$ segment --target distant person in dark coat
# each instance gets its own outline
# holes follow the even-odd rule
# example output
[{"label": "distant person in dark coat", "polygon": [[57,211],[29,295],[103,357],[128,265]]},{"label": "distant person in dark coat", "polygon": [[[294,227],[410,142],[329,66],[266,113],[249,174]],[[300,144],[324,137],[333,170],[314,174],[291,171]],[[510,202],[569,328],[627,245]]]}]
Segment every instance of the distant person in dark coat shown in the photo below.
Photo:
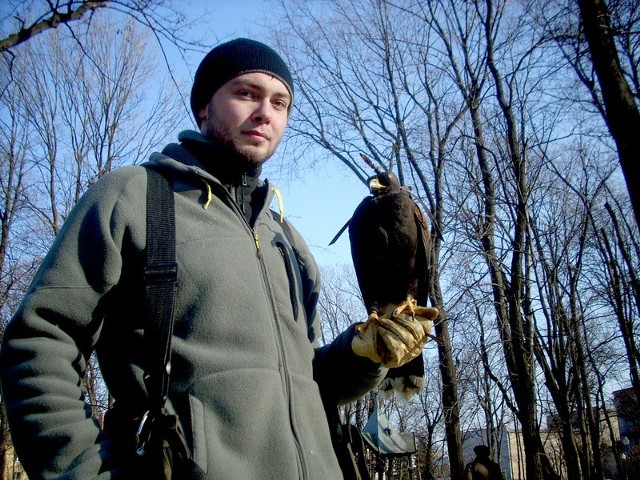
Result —
[{"label": "distant person in dark coat", "polygon": [[504,480],[501,468],[499,464],[490,458],[490,450],[488,446],[484,445],[478,445],[473,449],[476,456],[472,462],[468,464],[465,470],[467,480]]}]

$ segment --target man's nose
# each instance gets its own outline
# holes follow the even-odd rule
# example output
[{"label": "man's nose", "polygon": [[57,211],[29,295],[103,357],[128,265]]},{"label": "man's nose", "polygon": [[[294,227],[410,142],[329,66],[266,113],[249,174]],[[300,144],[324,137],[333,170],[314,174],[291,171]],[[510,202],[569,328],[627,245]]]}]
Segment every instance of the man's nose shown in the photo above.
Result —
[{"label": "man's nose", "polygon": [[268,122],[271,118],[272,112],[272,106],[269,101],[265,99],[259,102],[258,103],[252,115],[252,119],[256,122],[260,123],[264,123]]}]

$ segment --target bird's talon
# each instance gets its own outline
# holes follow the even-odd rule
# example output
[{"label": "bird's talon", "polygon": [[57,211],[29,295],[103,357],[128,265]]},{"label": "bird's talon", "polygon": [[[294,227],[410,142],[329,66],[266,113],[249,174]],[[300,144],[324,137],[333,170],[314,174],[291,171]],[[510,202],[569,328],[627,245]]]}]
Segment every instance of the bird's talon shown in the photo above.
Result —
[{"label": "bird's talon", "polygon": [[358,334],[362,333],[370,324],[379,322],[379,318],[378,313],[374,311],[369,314],[369,316],[365,322],[358,325],[355,328]]},{"label": "bird's talon", "polygon": [[408,311],[412,318],[415,318],[416,300],[408,296],[407,300],[394,309],[392,316],[397,317]]}]

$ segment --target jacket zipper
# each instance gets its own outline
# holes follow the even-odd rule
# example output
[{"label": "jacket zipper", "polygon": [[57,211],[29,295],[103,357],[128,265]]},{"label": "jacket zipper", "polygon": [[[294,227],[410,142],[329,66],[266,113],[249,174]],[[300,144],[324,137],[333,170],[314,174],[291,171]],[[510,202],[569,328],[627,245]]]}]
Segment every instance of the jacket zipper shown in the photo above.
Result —
[{"label": "jacket zipper", "polygon": [[[270,285],[269,279],[261,250],[259,234],[249,224],[234,199],[228,191],[223,188],[235,212],[252,236],[256,249],[256,254],[262,275],[263,284],[269,300],[273,323],[275,327],[278,352],[282,367],[282,371],[281,376],[283,380],[285,396],[288,400],[289,420],[294,439],[294,443],[298,454],[303,479],[308,478],[308,474],[302,447],[293,416],[291,388],[291,383],[281,327],[278,318],[273,291]],[[269,199],[269,195],[265,200],[265,206]],[[259,218],[260,214],[256,217]]]},{"label": "jacket zipper", "polygon": [[285,395],[288,400],[289,409],[290,423],[299,460],[302,471],[302,478],[308,478],[307,469],[304,460],[303,452],[293,415],[291,388],[291,382],[289,374],[289,370],[286,352],[285,352],[281,325],[278,319],[277,311],[275,307],[275,303],[273,291],[270,285],[266,267],[262,255],[258,255],[258,259],[263,277],[263,284],[270,301],[273,322],[275,327],[279,354],[282,366],[282,371],[281,376],[283,380]]}]

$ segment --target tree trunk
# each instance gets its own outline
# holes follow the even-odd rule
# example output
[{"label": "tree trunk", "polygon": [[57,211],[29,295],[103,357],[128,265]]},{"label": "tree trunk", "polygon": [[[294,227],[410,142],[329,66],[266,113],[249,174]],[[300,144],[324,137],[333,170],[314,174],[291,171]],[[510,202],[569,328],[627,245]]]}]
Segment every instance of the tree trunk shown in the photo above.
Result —
[{"label": "tree trunk", "polygon": [[[536,384],[533,361],[533,334],[529,320],[523,313],[523,305],[526,276],[523,268],[526,252],[526,241],[528,226],[528,206],[529,190],[526,158],[520,148],[514,112],[504,90],[503,80],[495,62],[492,32],[494,24],[494,13],[491,0],[486,0],[487,14],[485,21],[485,37],[487,41],[487,66],[494,80],[496,97],[501,110],[506,129],[507,153],[516,186],[516,197],[513,202],[515,222],[511,248],[512,254],[508,285],[500,268],[501,264],[495,255],[493,237],[485,236],[482,241],[489,260],[497,314],[504,346],[505,356],[514,395],[518,408],[517,416],[521,422],[526,459],[526,478],[533,479],[558,480],[559,476],[554,470],[545,452],[539,433],[536,403]],[[485,157],[482,143],[476,146],[481,157]],[[495,215],[487,217],[487,222],[495,222]],[[491,192],[488,202],[495,197]],[[484,173],[490,172],[485,164]],[[486,205],[493,211],[494,205]],[[493,224],[489,233],[493,233]]]},{"label": "tree trunk", "polygon": [[606,112],[606,123],[616,144],[621,167],[626,181],[638,228],[640,228],[640,189],[634,184],[640,177],[640,164],[637,160],[640,149],[640,113],[632,92],[624,76],[611,29],[607,6],[605,0],[578,0],[585,37],[589,46],[592,61],[601,89]]},{"label": "tree trunk", "polygon": [[[451,352],[451,343],[448,328],[446,321],[438,321],[435,325],[436,336],[441,340],[438,344],[439,363],[442,382],[442,401],[444,413],[446,438],[448,448],[451,474],[452,479],[461,478],[462,472],[464,468],[464,459],[461,448],[462,442],[460,423],[460,417],[458,396],[456,375]],[[438,305],[439,310],[443,305]]]},{"label": "tree trunk", "polygon": [[7,470],[8,464],[8,451],[10,443],[9,438],[9,432],[4,401],[0,401],[0,472],[0,478],[5,479],[11,478],[8,474]]}]

